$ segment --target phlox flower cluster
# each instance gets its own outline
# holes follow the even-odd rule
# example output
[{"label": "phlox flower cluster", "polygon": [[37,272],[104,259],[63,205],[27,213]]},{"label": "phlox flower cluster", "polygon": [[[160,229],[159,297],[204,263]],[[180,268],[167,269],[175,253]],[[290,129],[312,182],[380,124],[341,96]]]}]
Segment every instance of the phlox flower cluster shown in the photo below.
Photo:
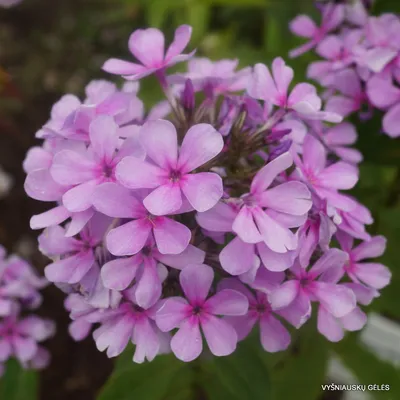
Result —
[{"label": "phlox flower cluster", "polygon": [[47,366],[50,360],[50,354],[40,343],[51,337],[55,331],[55,324],[50,320],[39,317],[33,313],[40,305],[42,301],[40,290],[48,284],[47,280],[38,276],[32,266],[22,259],[15,255],[7,257],[4,248],[0,246],[0,375],[4,374],[5,364],[9,358],[16,358],[23,368],[41,369]]},{"label": "phlox flower cluster", "polygon": [[[339,2],[331,1],[317,4],[321,14],[321,21],[318,26],[308,15],[300,15],[290,22],[290,29],[295,35],[306,38],[308,42],[289,53],[293,58],[313,49],[322,60],[312,62],[308,68],[308,77],[316,81],[327,90],[323,96],[326,101],[326,110],[337,113],[345,117],[355,113],[363,120],[371,118],[375,108],[384,111],[382,127],[384,133],[393,138],[400,137],[400,17],[396,14],[387,13],[377,16],[368,15],[371,2],[359,0],[348,0]],[[352,136],[347,134],[344,138],[348,144]]]},{"label": "phlox flower cluster", "polygon": [[[351,147],[357,137],[353,128],[336,113],[324,109],[315,87],[307,83],[292,84],[294,72],[281,58],[274,59],[271,69],[262,64],[238,70],[238,60],[212,61],[182,53],[190,40],[191,28],[185,24],[176,30],[173,41],[166,51],[162,32],[152,28],[134,31],[129,40],[129,49],[136,61],[111,59],[104,64],[103,70],[126,79],[122,89],[107,81],[93,81],[87,87],[84,101],[68,94],[53,106],[50,119],[36,135],[44,142],[28,152],[24,165],[27,174],[25,189],[30,197],[51,203],[49,211],[31,218],[32,229],[45,229],[39,238],[39,249],[54,261],[45,270],[46,277],[68,294],[65,305],[72,319],[69,331],[75,340],[84,339],[92,330],[97,347],[111,357],[118,356],[131,341],[135,346],[134,361],[140,363],[171,351],[182,361],[195,360],[205,348],[216,356],[227,356],[254,329],[258,329],[262,347],[270,353],[285,350],[290,344],[290,326],[300,328],[311,316],[313,303],[318,314],[318,330],[330,340],[339,341],[346,330],[360,330],[367,320],[361,306],[368,304],[391,279],[386,266],[370,261],[384,252],[385,240],[382,236],[371,238],[364,227],[373,221],[368,209],[343,192],[357,184],[359,153]],[[138,80],[155,73],[166,99],[146,112],[141,99]],[[168,68],[179,62],[187,62],[187,72],[168,74]],[[333,239],[340,242],[340,248],[333,248]]]}]

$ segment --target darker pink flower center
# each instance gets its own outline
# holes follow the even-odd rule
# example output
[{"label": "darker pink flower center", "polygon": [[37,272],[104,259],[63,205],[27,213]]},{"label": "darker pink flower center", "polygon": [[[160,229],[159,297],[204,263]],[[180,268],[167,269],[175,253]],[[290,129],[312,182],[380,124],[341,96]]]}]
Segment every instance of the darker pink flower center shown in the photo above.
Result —
[{"label": "darker pink flower center", "polygon": [[104,177],[107,178],[111,178],[113,176],[114,168],[112,166],[108,165],[104,165],[103,168],[102,172]]},{"label": "darker pink flower center", "polygon": [[171,172],[169,176],[170,181],[176,183],[174,182],[178,182],[181,179],[182,175],[180,171],[175,170],[171,171]]},{"label": "darker pink flower center", "polygon": [[195,315],[200,315],[202,311],[202,307],[199,305],[195,305],[197,306],[193,306],[192,310],[192,314]]}]

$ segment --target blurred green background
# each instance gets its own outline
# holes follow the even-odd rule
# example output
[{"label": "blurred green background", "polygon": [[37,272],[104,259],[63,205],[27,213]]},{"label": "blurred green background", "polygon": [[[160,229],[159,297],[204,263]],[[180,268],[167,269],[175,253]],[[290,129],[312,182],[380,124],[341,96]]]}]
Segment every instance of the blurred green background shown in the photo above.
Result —
[{"label": "blurred green background", "polygon": [[[42,271],[45,261],[35,249],[35,234],[29,230],[29,216],[47,209],[45,205],[27,198],[23,190],[24,174],[20,166],[27,150],[36,143],[34,133],[48,119],[51,105],[64,93],[83,94],[84,87],[91,79],[110,78],[99,68],[108,57],[130,58],[126,43],[130,33],[139,27],[152,26],[161,28],[170,39],[177,25],[186,23],[194,27],[190,48],[198,48],[198,55],[214,58],[238,58],[242,67],[260,62],[268,64],[276,56],[287,58],[288,51],[302,42],[288,31],[288,22],[300,12],[318,16],[311,0],[26,0],[15,8],[0,11],[0,166],[13,177],[14,185],[8,196],[0,200],[0,242],[10,250],[22,252]],[[263,352],[254,337],[241,344],[234,355],[221,359],[205,360],[185,365],[168,356],[162,356],[152,363],[139,366],[131,362],[132,348],[117,361],[112,374],[112,362],[96,351],[91,340],[76,344],[67,335],[68,318],[63,309],[61,293],[53,287],[46,291],[42,313],[56,319],[59,333],[49,344],[53,359],[51,367],[40,374],[23,372],[12,362],[0,384],[0,400],[92,400],[243,400],[340,399],[341,393],[322,393],[320,384],[332,381],[327,375],[328,361],[333,354],[340,359],[362,384],[391,384],[391,391],[369,392],[374,399],[400,400],[400,375],[398,370],[360,342],[357,334],[350,334],[340,344],[332,344],[316,333],[315,321],[311,320],[300,332],[293,332],[292,345],[287,352],[272,355]],[[359,137],[358,147],[362,150],[365,159],[361,166],[361,179],[353,194],[372,210],[375,220],[369,232],[388,236],[388,249],[382,260],[393,272],[393,282],[369,308],[395,322],[400,321],[400,260],[398,248],[400,241],[400,142],[380,134],[381,113],[376,112],[373,120],[363,123],[357,122]],[[142,85],[140,96],[148,106],[160,99],[161,93],[155,81],[149,78]],[[311,53],[288,63],[295,69],[296,81],[304,80],[306,67],[315,58]],[[400,0],[376,0],[375,11],[400,11]]]}]

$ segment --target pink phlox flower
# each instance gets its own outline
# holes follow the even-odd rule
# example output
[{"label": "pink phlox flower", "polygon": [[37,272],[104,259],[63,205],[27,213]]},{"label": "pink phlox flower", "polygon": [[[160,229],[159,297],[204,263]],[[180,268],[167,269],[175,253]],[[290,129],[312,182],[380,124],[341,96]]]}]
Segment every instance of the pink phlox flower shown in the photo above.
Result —
[{"label": "pink phlox flower", "polygon": [[68,330],[71,337],[76,341],[80,341],[86,338],[90,334],[93,324],[101,322],[103,318],[107,318],[107,310],[96,308],[89,304],[84,296],[78,293],[70,293],[64,302],[64,306],[70,314],[72,321],[69,325]]},{"label": "pink phlox flower", "polygon": [[6,253],[3,247],[0,245],[0,316],[6,316],[19,311],[23,307],[31,309],[37,308],[42,303],[42,297],[39,290],[47,286],[49,282],[44,278],[39,277],[31,265],[17,255],[12,255],[6,258]]},{"label": "pink phlox flower", "polygon": [[104,183],[95,190],[93,197],[93,204],[98,211],[113,218],[121,218],[123,222],[130,218],[131,221],[122,224],[109,232],[106,239],[108,249],[113,255],[120,256],[133,255],[141,251],[150,237],[155,239],[158,250],[163,254],[178,254],[183,252],[188,245],[191,238],[191,230],[184,225],[172,219],[165,216],[155,216],[148,211],[143,204],[143,199],[147,199],[148,191],[141,191],[145,193],[137,193],[122,186],[116,183]]},{"label": "pink phlox flower", "polygon": [[37,344],[42,342],[54,335],[55,330],[55,326],[52,321],[35,316],[29,316],[19,319],[18,315],[12,315],[4,318],[0,322],[0,362],[5,362],[10,357],[15,356],[22,365],[26,367],[38,356],[43,358],[43,353],[47,351]]},{"label": "pink phlox flower", "polygon": [[111,222],[109,218],[102,215],[96,215],[81,232],[79,238],[65,237],[65,229],[60,226],[53,226],[46,229],[39,237],[39,247],[42,252],[51,258],[56,258],[56,261],[46,267],[45,272],[46,278],[52,282],[58,282],[72,284],[80,282],[87,272],[94,266],[96,259],[96,248],[102,244],[103,237]]},{"label": "pink phlox flower", "polygon": [[353,164],[357,164],[361,162],[363,158],[361,152],[349,146],[354,145],[357,140],[357,133],[354,125],[348,122],[343,122],[337,125],[331,126],[327,126],[319,121],[313,121],[311,125],[313,132],[315,132],[323,142],[328,149],[343,161]]},{"label": "pink phlox flower", "polygon": [[223,319],[217,317],[217,315],[245,315],[248,309],[248,300],[242,293],[229,289],[223,289],[207,299],[214,277],[213,269],[203,264],[192,264],[182,270],[179,277],[181,286],[187,299],[176,297],[168,298],[156,314],[156,322],[158,327],[165,332],[178,328],[177,333],[171,338],[171,349],[177,358],[186,362],[196,359],[202,351],[203,346],[200,328],[201,327],[211,352],[216,356],[225,356],[234,352],[237,342],[237,334],[233,327]]},{"label": "pink phlox flower", "polygon": [[254,327],[256,323],[259,323],[260,329],[260,341],[265,351],[272,352],[282,351],[287,349],[291,340],[290,334],[280,320],[272,310],[266,294],[260,291],[252,292],[238,280],[233,278],[228,278],[220,282],[219,290],[228,289],[232,289],[246,296],[249,303],[249,308],[247,314],[240,316],[228,316],[223,319],[228,322],[233,326],[237,333],[239,341],[246,338]]},{"label": "pink phlox flower", "polygon": [[164,34],[159,30],[154,28],[142,29],[138,29],[131,34],[128,44],[130,52],[142,63],[138,64],[122,60],[113,58],[106,61],[103,66],[103,70],[110,73],[120,75],[129,80],[137,80],[156,72],[161,71],[180,62],[186,61],[192,57],[195,51],[188,54],[181,54],[189,42],[193,28],[187,25],[182,25],[175,30],[175,36],[173,41],[164,54]]},{"label": "pink phlox flower", "polygon": [[[288,251],[285,253],[277,253],[271,250],[263,241],[256,244],[244,242],[238,235],[229,242],[219,254],[219,260],[223,269],[230,274],[236,276],[253,275],[253,280],[258,269],[261,266],[260,259],[264,267],[271,271],[279,272],[287,269],[293,265],[295,251]],[[199,225],[213,233],[223,234],[229,232],[233,232],[232,227],[235,220],[241,208],[235,204],[229,204],[221,202],[210,210],[203,213],[198,213],[196,219]],[[287,229],[293,225],[288,225],[286,221],[282,221]],[[279,218],[278,213],[274,215]]]},{"label": "pink phlox flower", "polygon": [[343,251],[347,252],[349,259],[344,266],[343,270],[350,278],[354,283],[360,283],[372,289],[381,289],[389,284],[391,277],[391,272],[387,267],[380,263],[367,261],[370,259],[382,256],[386,247],[386,239],[382,236],[377,236],[373,237],[369,240],[363,242],[357,246],[353,248],[354,239],[348,234],[339,231],[336,235]]},{"label": "pink phlox flower", "polygon": [[285,153],[267,164],[253,178],[249,194],[242,196],[242,206],[232,225],[232,229],[244,242],[255,244],[263,241],[271,251],[278,253],[285,253],[291,250],[295,250],[297,246],[297,238],[285,225],[280,222],[280,216],[297,219],[296,216],[301,218],[311,209],[311,195],[305,185],[300,182],[290,181],[270,187],[278,175],[291,167],[293,161],[290,153]]},{"label": "pink phlox flower", "polygon": [[169,346],[169,337],[158,329],[154,321],[155,315],[159,307],[159,303],[148,309],[141,308],[136,305],[132,301],[129,291],[125,291],[125,300],[117,309],[106,311],[106,315],[102,319],[100,327],[92,333],[99,351],[103,351],[107,350],[107,356],[111,358],[120,355],[126,347],[130,341],[136,346],[133,361],[137,363],[142,363],[146,360],[151,361],[155,358],[157,354],[168,352]]},{"label": "pink phlox flower", "polygon": [[359,52],[359,45],[362,35],[362,30],[351,30],[341,35],[330,35],[328,36],[320,42],[316,49],[316,53],[326,60],[322,61],[316,61],[310,64],[307,71],[307,76],[312,79],[314,79],[324,86],[328,86],[334,82],[337,71],[348,67],[357,60]]},{"label": "pink phlox flower", "polygon": [[371,213],[368,208],[364,206],[358,202],[353,198],[349,196],[346,196],[347,200],[350,200],[355,206],[348,211],[342,210],[338,210],[338,215],[340,219],[337,224],[338,228],[343,231],[355,238],[368,241],[372,238],[367,231],[365,225],[369,225],[373,223],[373,219]]},{"label": "pink phlox flower", "polygon": [[223,192],[221,177],[215,173],[209,172],[190,173],[218,155],[223,147],[223,140],[221,134],[208,124],[198,124],[191,127],[187,132],[179,148],[176,129],[171,122],[164,120],[146,122],[140,130],[140,139],[148,157],[145,161],[132,157],[127,157],[120,162],[116,170],[116,176],[119,182],[124,186],[131,189],[153,189],[149,195],[144,199],[143,204],[151,214],[160,216],[173,213],[180,209],[186,198],[192,207],[198,211],[205,211],[213,207],[221,197]]},{"label": "pink phlox flower", "polygon": [[251,97],[271,103],[276,106],[289,110],[295,111],[300,117],[308,119],[320,119],[332,122],[340,122],[342,118],[337,114],[329,112],[321,111],[322,102],[320,98],[317,94],[316,88],[312,85],[307,83],[301,83],[296,85],[288,95],[288,89],[294,75],[293,69],[287,66],[282,58],[275,58],[272,64],[272,76],[267,66],[263,64],[256,64],[247,89],[248,93]]},{"label": "pink phlox flower", "polygon": [[295,35],[309,39],[309,41],[303,45],[293,50],[289,53],[290,57],[296,57],[309,51],[315,47],[319,43],[331,32],[338,28],[339,25],[343,22],[345,15],[344,5],[330,3],[323,7],[322,14],[321,25],[318,27],[310,17],[306,15],[299,15],[290,22],[289,27],[290,29]]},{"label": "pink phlox flower", "polygon": [[388,77],[381,74],[376,74],[367,82],[367,93],[370,100],[373,105],[379,108],[387,111],[383,119],[383,130],[391,137],[396,137],[400,136],[400,130],[399,126],[400,116],[400,88],[396,85],[395,85],[391,76]]},{"label": "pink phlox flower", "polygon": [[368,48],[363,56],[363,63],[374,72],[377,73],[381,72],[388,64],[398,56],[400,49],[400,45],[397,39],[400,34],[400,22],[397,15],[385,13],[378,17],[369,17],[368,21],[365,28],[365,32]]},{"label": "pink phlox flower", "polygon": [[369,110],[362,112],[362,108],[366,105],[369,106],[368,98],[362,87],[360,79],[354,69],[345,69],[335,74],[331,87],[337,90],[341,94],[337,94],[330,97],[326,103],[326,110],[340,115],[346,117],[355,112],[360,111],[360,118],[369,118],[372,112]]},{"label": "pink phlox flower", "polygon": [[312,190],[322,199],[326,199],[329,205],[344,211],[352,211],[358,204],[349,197],[338,192],[338,189],[350,189],[355,186],[358,180],[358,169],[353,165],[340,161],[327,166],[327,152],[320,140],[310,134],[305,137],[302,158],[298,157],[295,158],[297,169],[294,175],[296,177],[300,177],[308,186]]},{"label": "pink phlox flower", "polygon": [[298,327],[302,325],[309,317],[311,312],[311,301],[317,301],[331,314],[336,318],[341,318],[353,310],[356,306],[356,299],[352,290],[340,284],[330,282],[330,276],[337,276],[349,256],[344,252],[338,249],[330,249],[324,253],[314,265],[309,269],[300,265],[298,260],[291,269],[293,278],[285,282],[277,289],[269,294],[269,299],[274,310],[280,310],[282,316],[294,325]]},{"label": "pink phlox flower", "polygon": [[83,151],[62,150],[55,155],[50,169],[50,173],[55,182],[60,185],[72,187],[63,194],[62,199],[63,205],[71,212],[80,212],[88,210],[92,205],[92,198],[95,188],[102,183],[115,181],[115,167],[124,157],[132,155],[142,159],[144,158],[144,153],[141,146],[135,138],[126,139],[120,147],[118,132],[118,126],[110,116],[100,116],[91,122],[89,130],[90,132],[90,146]]}]

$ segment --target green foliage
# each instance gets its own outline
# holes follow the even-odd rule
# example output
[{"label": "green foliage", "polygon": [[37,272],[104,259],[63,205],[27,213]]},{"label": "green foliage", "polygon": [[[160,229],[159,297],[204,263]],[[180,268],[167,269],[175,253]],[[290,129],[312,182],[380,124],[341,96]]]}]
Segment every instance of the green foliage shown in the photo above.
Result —
[{"label": "green foliage", "polygon": [[385,12],[398,13],[400,12],[400,2],[397,0],[376,0],[376,1],[373,7],[373,13],[377,15],[378,15]]},{"label": "green foliage", "polygon": [[127,349],[118,361],[114,372],[97,400],[129,400],[133,399],[160,400],[197,400],[202,393],[206,394],[210,400],[221,400],[225,399],[242,400],[265,400],[270,399],[270,386],[267,367],[262,358],[264,354],[259,344],[252,340],[248,340],[240,344],[236,352],[230,357],[213,358],[197,360],[191,363],[184,363],[178,360],[172,355],[163,355],[158,357],[150,363],[139,365],[132,362],[132,348]]},{"label": "green foliage", "polygon": [[324,381],[328,359],[328,347],[327,342],[316,330],[315,324],[312,319],[302,328],[297,339],[289,350],[285,358],[274,367],[273,372],[272,387],[274,400],[301,399],[313,400],[319,397],[321,389],[321,384]]},{"label": "green foliage", "polygon": [[34,371],[24,370],[16,360],[10,359],[5,366],[5,373],[0,379],[0,400],[34,400],[38,399],[37,394],[38,394],[37,387],[37,378],[38,374]]}]

